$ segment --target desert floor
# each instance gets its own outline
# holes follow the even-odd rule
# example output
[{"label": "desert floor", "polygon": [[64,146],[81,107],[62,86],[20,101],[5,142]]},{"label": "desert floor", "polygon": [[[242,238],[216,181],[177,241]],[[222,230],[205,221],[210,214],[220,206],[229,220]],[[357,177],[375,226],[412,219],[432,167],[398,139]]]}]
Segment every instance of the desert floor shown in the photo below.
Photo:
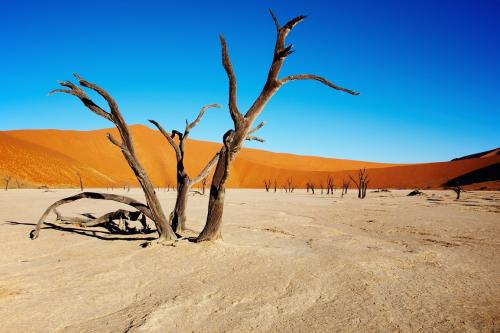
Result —
[{"label": "desert floor", "polygon": [[[45,208],[57,199],[77,193],[77,190],[1,190],[0,195],[0,332],[336,332],[500,332],[500,192],[467,192],[456,202],[452,191],[425,191],[425,196],[407,197],[408,191],[393,191],[389,193],[368,193],[366,200],[357,199],[354,190],[342,199],[338,190],[333,196],[307,194],[304,190],[293,193],[267,193],[263,190],[227,190],[222,242],[196,244],[181,240],[174,246],[153,245],[145,248],[139,246],[154,234],[127,237],[112,235],[102,228],[97,233],[68,227],[67,231],[48,227],[42,230],[37,240],[31,241],[27,235]],[[200,231],[206,214],[207,196],[194,195],[189,198],[188,226]],[[120,205],[87,200],[64,206],[60,210],[66,214],[103,213]],[[175,193],[161,190],[159,194],[167,211],[173,206]],[[140,190],[113,191],[142,199]]]}]

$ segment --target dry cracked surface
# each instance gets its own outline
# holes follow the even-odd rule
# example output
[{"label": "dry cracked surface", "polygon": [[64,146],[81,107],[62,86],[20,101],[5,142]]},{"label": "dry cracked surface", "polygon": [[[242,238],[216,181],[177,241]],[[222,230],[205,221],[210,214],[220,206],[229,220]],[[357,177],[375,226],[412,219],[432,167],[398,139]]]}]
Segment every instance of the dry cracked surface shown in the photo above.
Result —
[{"label": "dry cracked surface", "polygon": [[[27,235],[43,211],[53,201],[77,192],[70,190],[9,190],[0,194],[0,332],[385,332],[500,332],[500,192],[465,192],[457,202],[452,191],[426,191],[424,196],[406,197],[407,191],[368,193],[367,199],[359,200],[353,191],[342,198],[338,190],[334,195],[311,195],[302,190],[291,193],[267,193],[262,190],[227,190],[222,242],[196,244],[181,240],[173,246],[140,247],[153,235],[118,236],[109,234],[103,229],[61,228],[46,227],[34,242]],[[104,213],[121,205],[87,200],[67,205],[60,209],[66,214]],[[188,226],[196,231],[202,230],[208,198],[196,195],[189,198]],[[166,211],[174,205],[175,193],[160,191],[159,195]],[[126,194],[142,200],[141,191],[133,190]]]}]

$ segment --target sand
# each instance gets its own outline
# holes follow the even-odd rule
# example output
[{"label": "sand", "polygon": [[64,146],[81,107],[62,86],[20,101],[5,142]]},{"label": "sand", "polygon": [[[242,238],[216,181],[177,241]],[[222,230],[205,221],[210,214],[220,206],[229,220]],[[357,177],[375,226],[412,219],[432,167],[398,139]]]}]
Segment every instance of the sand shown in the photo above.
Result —
[{"label": "sand", "polygon": [[[140,246],[150,235],[125,239],[101,231],[43,229],[38,240],[30,241],[27,235],[46,206],[59,198],[77,193],[76,190],[9,190],[0,194],[0,332],[500,332],[500,192],[465,192],[461,201],[455,201],[452,191],[425,191],[425,196],[407,197],[408,191],[369,193],[365,200],[356,199],[354,191],[342,199],[337,191],[333,196],[311,195],[301,191],[294,193],[267,193],[262,190],[229,190],[227,194],[222,242],[196,244],[180,241],[175,247],[156,245],[144,248]],[[206,211],[207,196],[191,196],[188,211],[188,226],[200,231]],[[111,203],[82,201],[60,209],[66,214],[104,212],[118,206]],[[173,207],[175,193],[161,191],[160,197],[165,207]],[[133,189],[128,195],[141,199],[141,191]]]},{"label": "sand", "polygon": [[[312,182],[319,188],[321,183],[326,184],[328,176],[333,176],[336,186],[340,187],[343,180],[356,173],[361,168],[368,168],[371,188],[441,188],[446,182],[455,181],[462,185],[476,183],[474,189],[500,189],[498,175],[500,171],[500,155],[498,149],[478,158],[468,158],[456,161],[404,165],[296,155],[243,148],[233,164],[227,187],[238,188],[264,188],[264,180],[277,181],[280,188],[291,178],[296,188],[305,188],[307,182]],[[58,188],[79,186],[79,173],[86,187],[122,187],[128,185],[138,186],[137,180],[119,150],[106,139],[106,132],[112,132],[117,138],[116,129],[102,129],[90,131],[56,130],[24,130],[0,131],[0,186],[4,186],[3,179],[7,174],[12,177],[10,188],[17,188],[17,181],[21,182],[24,188],[43,186]],[[176,164],[173,150],[159,132],[143,125],[131,125],[130,129],[139,159],[155,186],[165,187],[174,185],[176,177]],[[198,174],[220,148],[218,143],[195,140],[187,140],[186,145],[186,169],[192,177]]]}]

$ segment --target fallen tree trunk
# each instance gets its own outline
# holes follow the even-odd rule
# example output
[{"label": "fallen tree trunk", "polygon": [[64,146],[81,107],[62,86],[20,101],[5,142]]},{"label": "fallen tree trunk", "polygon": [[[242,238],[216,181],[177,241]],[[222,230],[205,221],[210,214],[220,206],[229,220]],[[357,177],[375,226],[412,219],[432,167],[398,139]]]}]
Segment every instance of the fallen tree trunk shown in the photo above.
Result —
[{"label": "fallen tree trunk", "polygon": [[128,197],[112,194],[92,192],[82,192],[82,193],[69,197],[61,199],[57,201],[47,208],[38,221],[36,227],[30,233],[30,238],[35,239],[39,236],[40,230],[47,216],[58,207],[62,205],[76,201],[81,199],[85,199],[106,200],[113,201],[125,204],[135,208],[149,218],[153,220],[153,216],[148,206],[134,199]]}]

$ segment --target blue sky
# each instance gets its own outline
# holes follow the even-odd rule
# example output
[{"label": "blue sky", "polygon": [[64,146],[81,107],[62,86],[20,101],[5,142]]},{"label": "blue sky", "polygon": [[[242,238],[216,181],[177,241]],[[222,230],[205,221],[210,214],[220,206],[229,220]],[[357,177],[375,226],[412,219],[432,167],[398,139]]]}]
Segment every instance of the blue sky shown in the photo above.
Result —
[{"label": "blue sky", "polygon": [[191,134],[193,138],[220,142],[222,134],[231,126],[227,105],[227,77],[221,65],[218,32],[225,34],[237,77],[240,110],[245,111],[263,87],[273,51],[276,30],[267,10],[272,7],[282,23],[300,13],[310,16],[288,36],[296,51],[284,64],[282,74],[313,73],[323,76],[338,84],[362,92],[356,97],[328,89],[317,82],[305,81],[286,84],[270,102],[259,119],[268,122],[259,134],[267,140],[264,144],[250,143],[246,146],[281,152],[384,162],[417,162],[440,161],[500,146],[500,1],[397,0],[391,1],[188,1],[181,2],[139,1],[19,1],[3,2],[0,17],[1,42],[0,47],[0,130],[31,128],[49,128],[85,130],[110,127],[109,123],[88,111],[76,99],[66,95],[47,96],[47,92],[57,87],[57,80],[68,80],[74,71],[107,89],[117,100],[128,123],[147,123],[147,119],[155,119],[168,128],[182,128],[186,118],[193,119],[202,105],[210,103],[224,104],[223,110],[210,110],[197,128]]}]

